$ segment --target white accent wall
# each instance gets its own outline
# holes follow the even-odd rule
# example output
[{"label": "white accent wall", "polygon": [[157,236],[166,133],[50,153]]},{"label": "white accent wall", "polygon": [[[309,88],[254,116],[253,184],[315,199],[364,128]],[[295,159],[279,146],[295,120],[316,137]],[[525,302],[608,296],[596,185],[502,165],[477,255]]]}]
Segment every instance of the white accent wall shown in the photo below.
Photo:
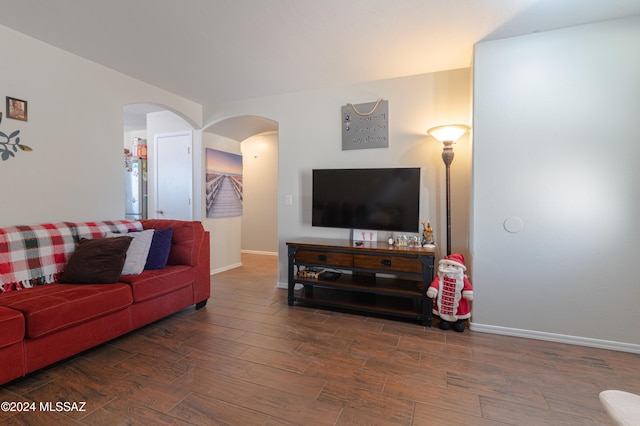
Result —
[{"label": "white accent wall", "polygon": [[242,141],[241,148],[243,159],[243,206],[241,247],[243,252],[262,254],[277,255],[278,249],[277,221],[278,207],[278,133],[272,133],[257,135]]},{"label": "white accent wall", "polygon": [[202,106],[180,97],[4,27],[0,25],[0,49],[3,65],[0,69],[0,102],[4,105],[5,95],[28,101],[28,122],[23,122],[2,117],[0,131],[8,134],[19,129],[22,143],[31,147],[33,152],[17,152],[14,157],[0,163],[0,226],[62,221],[108,220],[124,218],[123,105],[138,103],[152,103],[166,106],[181,113],[200,126],[202,121]]},{"label": "white accent wall", "polygon": [[[638,244],[640,240],[640,138],[637,124],[640,119],[640,18],[631,18],[476,44],[474,64],[474,120],[472,244],[474,299],[472,329],[614,348],[640,352],[640,280],[638,276]],[[521,220],[521,232],[506,232],[503,222],[510,218],[515,225]]]}]

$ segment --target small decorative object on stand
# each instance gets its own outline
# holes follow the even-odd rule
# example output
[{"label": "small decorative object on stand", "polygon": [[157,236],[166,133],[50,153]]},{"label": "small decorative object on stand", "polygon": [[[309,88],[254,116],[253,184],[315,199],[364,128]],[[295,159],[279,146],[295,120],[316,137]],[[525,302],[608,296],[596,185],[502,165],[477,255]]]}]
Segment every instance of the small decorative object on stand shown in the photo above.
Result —
[{"label": "small decorative object on stand", "polygon": [[433,243],[434,245],[433,230],[429,222],[427,223],[426,234],[426,244],[432,245]]},{"label": "small decorative object on stand", "polygon": [[423,228],[423,233],[422,244],[423,246],[428,245],[434,245],[433,230],[430,224],[429,220],[427,220],[425,224],[425,221],[422,222]]},{"label": "small decorative object on stand", "polygon": [[406,235],[400,235],[396,237],[396,246],[400,247],[404,247],[408,246],[408,239]]}]

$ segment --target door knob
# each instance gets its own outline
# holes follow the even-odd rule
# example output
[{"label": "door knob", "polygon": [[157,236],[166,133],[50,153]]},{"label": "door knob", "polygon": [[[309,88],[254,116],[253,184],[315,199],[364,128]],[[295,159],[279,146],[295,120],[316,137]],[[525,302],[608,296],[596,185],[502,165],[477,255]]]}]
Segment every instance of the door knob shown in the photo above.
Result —
[{"label": "door knob", "polygon": [[158,210],[155,212],[161,215],[164,214],[164,211],[162,210]]}]

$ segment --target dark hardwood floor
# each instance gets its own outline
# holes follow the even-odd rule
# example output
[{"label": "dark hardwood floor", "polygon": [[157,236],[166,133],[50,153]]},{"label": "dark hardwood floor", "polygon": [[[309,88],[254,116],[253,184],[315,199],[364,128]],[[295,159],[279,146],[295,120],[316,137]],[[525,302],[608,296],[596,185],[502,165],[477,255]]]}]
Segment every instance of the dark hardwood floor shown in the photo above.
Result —
[{"label": "dark hardwood floor", "polygon": [[0,412],[0,423],[40,425],[150,425],[174,424],[286,425],[612,425],[599,403],[598,392],[607,389],[621,389],[640,394],[640,355],[474,332],[455,333],[421,325],[286,305],[286,291],[275,287],[277,262],[274,256],[243,255],[243,267],[212,276],[212,298],[206,307],[197,311],[191,308],[66,361],[0,387],[0,401],[30,401],[38,404],[50,401],[86,402],[85,411],[70,411]]}]

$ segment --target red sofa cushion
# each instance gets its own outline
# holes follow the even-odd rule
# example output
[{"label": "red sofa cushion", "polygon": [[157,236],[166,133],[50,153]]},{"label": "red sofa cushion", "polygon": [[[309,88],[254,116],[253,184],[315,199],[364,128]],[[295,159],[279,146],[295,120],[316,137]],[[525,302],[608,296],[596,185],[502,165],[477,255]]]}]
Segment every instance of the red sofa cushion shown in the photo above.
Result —
[{"label": "red sofa cushion", "polygon": [[25,320],[23,316],[20,312],[0,306],[0,348],[22,341],[24,339],[25,331]]},{"label": "red sofa cushion", "polygon": [[168,265],[164,270],[147,270],[139,275],[124,275],[120,277],[120,281],[131,285],[134,303],[152,299],[165,294],[173,292],[181,288],[193,285],[196,279],[196,271],[192,267],[181,265]]},{"label": "red sofa cushion", "polygon": [[143,225],[144,229],[158,229],[173,228],[172,245],[167,264],[170,265],[184,265],[195,266],[198,262],[198,256],[200,252],[205,233],[204,227],[201,222],[193,221],[185,221],[162,219],[149,219],[141,221]]},{"label": "red sofa cushion", "polygon": [[22,312],[26,320],[26,336],[30,338],[37,338],[66,328],[71,327],[128,307],[132,302],[131,288],[126,284],[119,283],[115,284],[50,284],[5,294],[0,297],[0,305]]}]

